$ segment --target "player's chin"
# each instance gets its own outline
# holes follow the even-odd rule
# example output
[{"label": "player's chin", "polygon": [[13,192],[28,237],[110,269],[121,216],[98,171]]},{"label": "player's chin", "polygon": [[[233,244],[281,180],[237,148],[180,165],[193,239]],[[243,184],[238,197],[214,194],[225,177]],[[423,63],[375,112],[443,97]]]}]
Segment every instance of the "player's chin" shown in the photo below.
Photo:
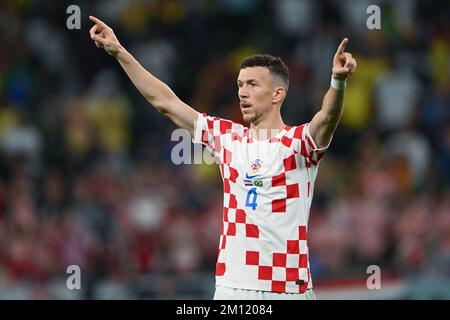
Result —
[{"label": "player's chin", "polygon": [[243,120],[248,123],[252,122],[254,118],[254,114],[244,113],[243,114]]}]

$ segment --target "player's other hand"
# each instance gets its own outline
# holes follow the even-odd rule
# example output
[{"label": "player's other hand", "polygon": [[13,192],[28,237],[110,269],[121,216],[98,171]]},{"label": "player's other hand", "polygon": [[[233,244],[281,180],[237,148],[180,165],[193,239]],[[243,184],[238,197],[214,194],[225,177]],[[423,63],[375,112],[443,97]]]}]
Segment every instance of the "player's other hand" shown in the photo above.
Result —
[{"label": "player's other hand", "polygon": [[344,38],[338,48],[334,56],[333,63],[333,70],[332,68],[333,77],[337,79],[345,79],[352,75],[355,71],[357,66],[356,60],[352,56],[352,54],[345,52],[345,48],[348,42],[348,38]]},{"label": "player's other hand", "polygon": [[109,54],[115,58],[121,47],[121,46],[118,40],[113,31],[109,26],[99,19],[93,16],[89,16],[89,19],[95,23],[93,27],[90,30],[90,34],[91,38],[95,43],[97,47],[102,48]]}]

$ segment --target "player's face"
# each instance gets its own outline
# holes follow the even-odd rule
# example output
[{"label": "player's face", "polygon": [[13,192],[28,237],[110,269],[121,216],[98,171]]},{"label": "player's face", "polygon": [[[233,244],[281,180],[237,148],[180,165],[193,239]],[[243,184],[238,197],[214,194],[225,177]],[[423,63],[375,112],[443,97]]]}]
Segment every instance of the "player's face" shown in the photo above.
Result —
[{"label": "player's face", "polygon": [[240,107],[244,121],[251,123],[259,120],[259,119],[273,110],[272,97],[274,87],[273,82],[273,78],[268,68],[257,66],[259,67],[249,67],[241,69],[237,80],[238,89],[238,93],[240,101]]}]

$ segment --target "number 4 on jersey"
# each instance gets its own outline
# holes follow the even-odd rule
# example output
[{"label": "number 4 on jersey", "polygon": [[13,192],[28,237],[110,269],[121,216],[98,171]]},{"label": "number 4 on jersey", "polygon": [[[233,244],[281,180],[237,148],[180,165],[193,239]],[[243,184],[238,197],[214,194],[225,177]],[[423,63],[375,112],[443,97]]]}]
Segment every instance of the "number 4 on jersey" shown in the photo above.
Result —
[{"label": "number 4 on jersey", "polygon": [[257,199],[257,195],[256,188],[253,188],[248,191],[246,199],[246,207],[250,207],[254,210],[256,209],[257,203],[256,204]]}]

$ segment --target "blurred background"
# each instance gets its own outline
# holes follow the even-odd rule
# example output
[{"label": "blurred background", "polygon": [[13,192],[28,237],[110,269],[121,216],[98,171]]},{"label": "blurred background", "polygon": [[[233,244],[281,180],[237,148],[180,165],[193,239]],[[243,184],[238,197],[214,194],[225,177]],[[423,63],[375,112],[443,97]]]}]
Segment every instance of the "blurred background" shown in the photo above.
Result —
[{"label": "blurred background", "polygon": [[[343,36],[351,38],[347,50],[357,58],[358,70],[348,83],[344,115],[320,168],[309,223],[309,240],[313,281],[319,299],[450,299],[450,10],[449,1],[283,0],[46,1],[4,0],[0,2],[0,299],[211,299],[214,291],[214,273],[222,216],[222,184],[217,165],[173,165],[169,155],[174,144],[169,137],[176,126],[153,109],[135,89],[115,60],[93,44],[88,32],[92,24],[86,18],[93,13],[112,27],[121,42],[148,70],[172,87],[179,97],[199,111],[241,122],[236,84],[240,61],[249,54],[268,53],[282,57],[290,69],[290,90],[282,111],[286,124],[297,125],[309,121],[320,106],[330,80],[332,57]],[[81,267],[82,290],[67,290],[67,266],[76,265]],[[81,7],[81,30],[68,30],[66,8],[73,3]],[[381,30],[368,30],[366,7],[375,3],[381,8]],[[366,289],[367,267],[375,264],[381,268],[381,290]]]}]

